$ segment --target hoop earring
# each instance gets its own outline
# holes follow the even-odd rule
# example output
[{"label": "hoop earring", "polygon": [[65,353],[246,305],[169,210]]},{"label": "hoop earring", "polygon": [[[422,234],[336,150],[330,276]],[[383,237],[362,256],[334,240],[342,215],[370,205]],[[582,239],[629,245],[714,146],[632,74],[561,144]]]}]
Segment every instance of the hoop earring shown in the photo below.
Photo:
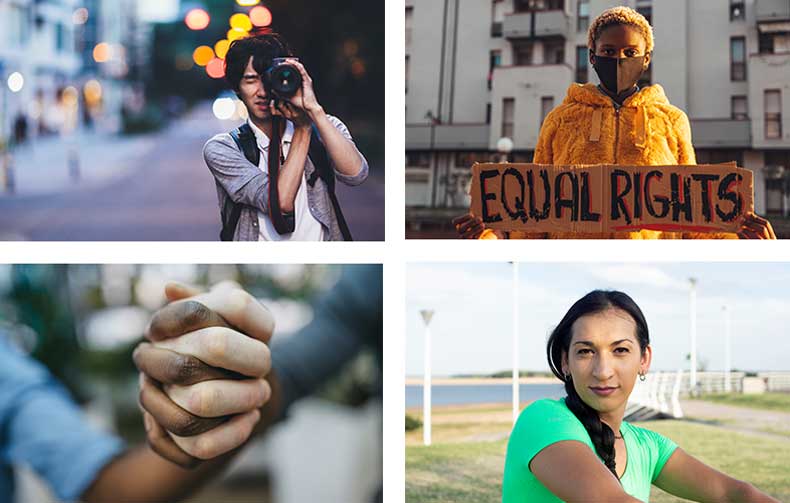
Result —
[{"label": "hoop earring", "polygon": [[639,377],[640,381],[644,382],[646,379],[646,373],[639,373]]},{"label": "hoop earring", "polygon": [[569,373],[564,375],[565,379],[566,382],[570,382],[571,380],[571,373],[570,375]]}]

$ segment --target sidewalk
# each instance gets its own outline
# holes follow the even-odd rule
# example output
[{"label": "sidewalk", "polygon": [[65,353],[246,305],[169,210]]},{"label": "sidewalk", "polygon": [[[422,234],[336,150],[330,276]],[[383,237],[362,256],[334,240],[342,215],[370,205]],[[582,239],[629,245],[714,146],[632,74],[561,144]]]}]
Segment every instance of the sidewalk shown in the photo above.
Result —
[{"label": "sidewalk", "polygon": [[[82,131],[68,138],[53,136],[31,140],[13,150],[11,155],[15,188],[13,194],[6,191],[5,186],[0,184],[0,197],[28,196],[62,192],[94,186],[126,173],[133,167],[135,158],[145,155],[155,145],[156,133],[143,135],[123,136]],[[70,173],[69,152],[77,152],[78,174],[76,180]]]},{"label": "sidewalk", "polygon": [[763,435],[767,434],[775,439],[782,438],[790,442],[790,413],[785,412],[724,405],[702,400],[681,400],[681,406],[686,419],[715,422],[726,428],[738,431],[754,433]]}]

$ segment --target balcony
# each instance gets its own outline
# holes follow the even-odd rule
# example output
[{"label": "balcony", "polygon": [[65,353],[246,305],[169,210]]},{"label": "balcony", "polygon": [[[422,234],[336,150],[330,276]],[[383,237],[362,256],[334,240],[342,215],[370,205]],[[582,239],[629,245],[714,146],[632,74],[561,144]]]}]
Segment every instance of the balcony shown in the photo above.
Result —
[{"label": "balcony", "polygon": [[[429,124],[416,124],[406,125],[405,136],[406,150],[422,150],[426,149],[443,150],[487,150],[489,142],[489,124],[470,123],[472,124],[440,124],[433,126]],[[433,127],[433,141],[431,141],[431,131]]]},{"label": "balcony", "polygon": [[786,21],[790,20],[790,3],[786,0],[755,0],[755,14],[757,22]]},{"label": "balcony", "polygon": [[727,118],[727,119],[691,119],[692,138],[694,146],[698,148],[748,148],[751,144],[751,120],[735,120]]},{"label": "balcony", "polygon": [[[522,38],[535,37],[558,36],[567,37],[569,30],[569,19],[564,10],[551,10],[547,11],[514,13],[505,16],[503,23],[503,35],[507,38]],[[532,18],[534,16],[534,23]]]}]

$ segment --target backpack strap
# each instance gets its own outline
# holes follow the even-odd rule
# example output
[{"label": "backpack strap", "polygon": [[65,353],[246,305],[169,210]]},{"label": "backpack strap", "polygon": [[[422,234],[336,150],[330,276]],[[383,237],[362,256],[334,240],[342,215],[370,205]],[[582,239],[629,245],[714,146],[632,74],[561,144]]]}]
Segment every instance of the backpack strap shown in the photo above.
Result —
[{"label": "backpack strap", "polygon": [[341,209],[335,193],[335,174],[328,157],[325,146],[321,140],[316,126],[313,123],[308,154],[315,168],[315,170],[307,181],[310,186],[314,186],[316,179],[319,177],[324,181],[336,216],[341,233],[345,241],[352,241],[353,239]]},{"label": "backpack strap", "polygon": [[[248,123],[245,123],[230,132],[230,135],[236,145],[245,156],[247,160],[257,166],[260,158],[260,154],[254,134]],[[241,215],[242,205],[236,203],[228,196],[221,210],[222,229],[220,235],[221,241],[232,241]]]}]

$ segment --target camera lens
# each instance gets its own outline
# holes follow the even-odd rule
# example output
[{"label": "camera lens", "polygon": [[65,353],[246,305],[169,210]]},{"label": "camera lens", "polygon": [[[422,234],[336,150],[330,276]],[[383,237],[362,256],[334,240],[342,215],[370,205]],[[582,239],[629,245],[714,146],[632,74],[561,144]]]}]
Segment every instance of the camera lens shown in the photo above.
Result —
[{"label": "camera lens", "polygon": [[270,78],[271,88],[274,94],[280,97],[289,98],[293,96],[302,85],[302,78],[297,68],[289,64],[285,63],[277,66],[271,69]]}]

